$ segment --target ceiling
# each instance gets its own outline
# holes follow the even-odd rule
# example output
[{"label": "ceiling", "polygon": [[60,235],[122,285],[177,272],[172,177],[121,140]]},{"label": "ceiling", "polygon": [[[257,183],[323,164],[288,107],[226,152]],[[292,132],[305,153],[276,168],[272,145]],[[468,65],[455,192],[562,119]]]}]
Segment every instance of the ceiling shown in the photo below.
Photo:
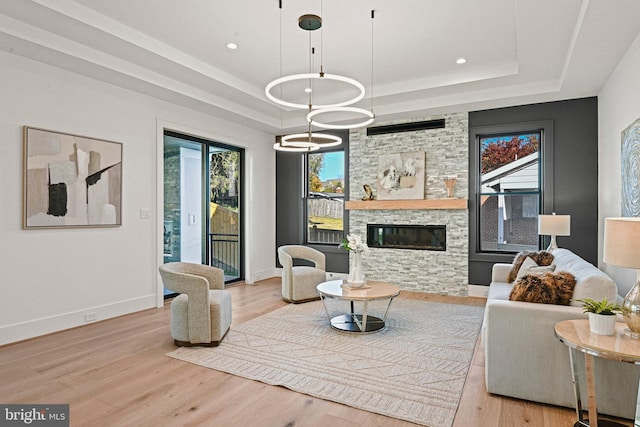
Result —
[{"label": "ceiling", "polygon": [[[55,0],[4,0],[0,2],[0,49],[6,51],[268,132],[304,130],[306,111],[278,107],[266,98],[263,88],[272,80],[283,75],[309,72],[310,62],[313,70],[355,78],[365,86],[366,96],[356,106],[375,111],[377,122],[400,119],[419,119],[435,113],[473,110],[596,95],[640,31],[640,1],[634,0],[400,0],[283,0],[281,9],[278,0]],[[322,29],[310,32],[298,28],[298,18],[305,14],[317,14],[323,17]],[[322,88],[329,97],[346,89],[340,84]],[[232,51],[225,46],[231,41],[239,47]],[[284,85],[284,96],[293,96],[289,87]],[[456,64],[459,57],[467,58],[466,64]],[[320,88],[316,88],[314,96],[321,97]]]}]

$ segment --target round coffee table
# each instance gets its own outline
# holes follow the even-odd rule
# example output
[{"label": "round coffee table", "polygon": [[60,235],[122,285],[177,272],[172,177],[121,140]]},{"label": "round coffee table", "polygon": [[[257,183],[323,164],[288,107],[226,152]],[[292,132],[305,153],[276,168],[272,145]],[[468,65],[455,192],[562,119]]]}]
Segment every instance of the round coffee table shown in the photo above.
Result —
[{"label": "round coffee table", "polygon": [[[390,283],[370,280],[366,282],[365,286],[358,288],[349,287],[349,285],[341,280],[335,280],[320,283],[316,288],[322,300],[325,311],[332,327],[342,331],[362,333],[378,331],[384,328],[387,314],[392,301],[400,292],[400,288]],[[326,298],[345,300],[350,302],[350,311],[349,313],[331,317],[326,305]],[[376,300],[386,300],[389,300],[386,309],[382,318],[372,316],[368,314],[368,302]],[[363,309],[362,314],[356,314],[354,308],[354,304],[357,300],[363,302]]]}]

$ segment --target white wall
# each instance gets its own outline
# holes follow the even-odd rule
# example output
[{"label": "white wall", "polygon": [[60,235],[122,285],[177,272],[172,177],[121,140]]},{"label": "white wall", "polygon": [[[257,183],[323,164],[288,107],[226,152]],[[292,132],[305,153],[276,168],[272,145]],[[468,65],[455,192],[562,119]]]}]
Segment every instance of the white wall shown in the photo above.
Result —
[{"label": "white wall", "polygon": [[[153,307],[161,300],[157,266],[162,257],[161,220],[161,190],[162,128],[167,124],[176,131],[187,130],[198,136],[212,137],[221,142],[246,148],[247,178],[246,276],[248,283],[275,275],[273,256],[275,249],[275,158],[272,148],[273,136],[78,75],[3,52],[0,56],[0,181],[2,185],[0,211],[0,345],[84,324],[86,313],[95,313],[98,320]],[[123,214],[121,227],[105,228],[39,230],[22,230],[22,125],[123,142]],[[151,209],[151,219],[140,219],[140,209]]]},{"label": "white wall", "polygon": [[[599,252],[599,260],[602,260],[604,218],[621,216],[621,132],[640,116],[640,36],[638,36],[603,88],[598,96],[599,124]],[[635,281],[635,271],[605,264],[601,262],[600,268],[612,276],[618,285],[620,294],[624,296],[633,285]]]}]

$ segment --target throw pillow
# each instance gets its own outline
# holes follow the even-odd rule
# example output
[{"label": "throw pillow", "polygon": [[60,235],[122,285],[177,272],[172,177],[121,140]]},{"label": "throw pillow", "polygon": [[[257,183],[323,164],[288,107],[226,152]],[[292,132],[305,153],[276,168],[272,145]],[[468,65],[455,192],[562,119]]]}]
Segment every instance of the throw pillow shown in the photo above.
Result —
[{"label": "throw pillow", "polygon": [[556,269],[554,264],[547,266],[539,266],[531,257],[527,257],[522,264],[518,272],[515,280],[516,280],[523,276],[527,274],[533,273],[537,273],[552,272]]},{"label": "throw pillow", "polygon": [[530,258],[539,266],[548,266],[552,264],[554,258],[552,253],[545,251],[533,252],[523,251],[518,254],[513,261],[512,268],[508,276],[507,281],[509,283],[513,282],[517,277],[518,272],[522,264],[526,258]]},{"label": "throw pillow", "polygon": [[567,272],[560,272],[556,273],[547,272],[540,274],[527,274],[518,279],[514,285],[509,298],[510,300],[536,303],[565,305],[569,305],[576,282],[575,276]]}]

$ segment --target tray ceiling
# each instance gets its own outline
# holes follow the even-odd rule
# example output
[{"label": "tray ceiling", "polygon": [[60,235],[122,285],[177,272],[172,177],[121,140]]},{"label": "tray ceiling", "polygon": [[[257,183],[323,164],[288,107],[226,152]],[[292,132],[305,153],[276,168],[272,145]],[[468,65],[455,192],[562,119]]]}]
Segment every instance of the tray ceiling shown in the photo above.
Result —
[{"label": "tray ceiling", "polygon": [[[311,60],[317,72],[321,63],[325,72],[354,78],[365,84],[366,96],[357,106],[375,111],[378,122],[391,119],[416,118],[439,112],[462,111],[596,95],[640,30],[640,1],[616,0],[614,8],[608,0],[456,0],[452,1],[402,0],[395,1],[283,0],[281,10],[277,0],[206,1],[202,0],[78,0],[15,0],[0,2],[0,49],[5,51],[270,132],[300,130],[306,112],[279,108],[264,96],[264,85],[281,75],[309,72],[311,45],[316,51]],[[311,13],[323,16],[323,29],[312,32],[301,30],[297,24],[298,16]],[[239,47],[233,51],[225,46],[231,41]],[[455,63],[460,56],[468,61],[463,65]]]}]

